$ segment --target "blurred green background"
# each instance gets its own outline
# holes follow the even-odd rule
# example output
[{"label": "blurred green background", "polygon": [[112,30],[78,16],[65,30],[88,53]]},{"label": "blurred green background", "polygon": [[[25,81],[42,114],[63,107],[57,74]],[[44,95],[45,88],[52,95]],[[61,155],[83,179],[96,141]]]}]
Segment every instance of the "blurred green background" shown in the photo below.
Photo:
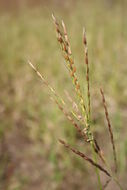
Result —
[{"label": "blurred green background", "polygon": [[[86,84],[85,79],[85,71],[84,56],[82,40],[82,30],[84,26],[86,27],[89,52],[90,73],[91,85],[91,93],[93,128],[95,134],[111,165],[113,163],[111,146],[99,90],[100,86],[104,87],[105,95],[107,100],[110,117],[113,128],[118,156],[119,168],[119,177],[124,189],[127,189],[126,179],[127,175],[127,128],[126,124],[127,120],[127,31],[127,2],[123,0],[78,0],[80,1],[72,0],[37,1],[13,0],[1,0],[0,3],[0,190],[63,190],[67,189],[72,190],[82,190],[97,189],[97,183],[94,169],[82,160],[66,150],[58,143],[58,138],[64,139],[75,147],[85,152],[89,155],[89,147],[85,145],[75,130],[58,109],[55,104],[51,102],[48,89],[43,85],[27,63],[28,58],[33,63],[62,97],[66,100],[65,89],[74,97],[74,92],[71,81],[64,62],[56,37],[55,29],[52,20],[51,15],[53,12],[59,20],[63,19],[66,24],[79,77],[84,93]],[[107,189],[117,189],[112,181]],[[104,183],[107,177],[101,175],[102,180]],[[68,110],[71,105],[68,104]]]}]

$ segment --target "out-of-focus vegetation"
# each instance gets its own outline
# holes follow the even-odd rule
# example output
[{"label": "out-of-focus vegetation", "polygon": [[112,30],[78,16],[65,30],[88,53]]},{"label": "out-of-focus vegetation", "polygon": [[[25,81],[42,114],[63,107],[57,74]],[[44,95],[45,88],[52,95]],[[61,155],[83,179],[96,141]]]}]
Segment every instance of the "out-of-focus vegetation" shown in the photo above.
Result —
[{"label": "out-of-focus vegetation", "polygon": [[[88,148],[83,143],[74,129],[57,108],[50,100],[49,96],[49,92],[40,82],[36,76],[28,66],[27,61],[29,59],[35,64],[48,81],[52,84],[62,97],[66,99],[65,90],[74,96],[72,85],[64,63],[60,49],[56,40],[55,31],[51,17],[52,12],[60,19],[64,19],[66,24],[78,72],[83,89],[85,93],[85,73],[84,58],[82,40],[82,27],[86,27],[87,33],[89,52],[91,87],[93,114],[93,128],[101,146],[105,151],[110,163],[112,163],[112,153],[109,141],[104,113],[99,92],[99,87],[103,85],[108,103],[108,106],[114,132],[119,164],[119,173],[120,179],[125,189],[127,188],[126,181],[127,176],[126,172],[127,168],[127,131],[126,127],[127,117],[127,90],[126,86],[127,82],[127,30],[126,19],[127,15],[126,10],[127,2],[119,1],[104,1],[57,1],[49,3],[44,1],[35,6],[31,6],[23,3],[17,8],[6,11],[2,9],[1,3],[0,26],[0,139],[1,143],[0,154],[0,189],[19,190],[26,190],[30,189],[37,190],[43,189],[45,190],[86,189],[95,189],[96,185],[96,178],[93,174],[95,170],[88,166],[81,160],[65,150],[59,144],[57,139],[61,137],[89,154]],[[113,189],[113,183],[111,183],[107,189]]]}]

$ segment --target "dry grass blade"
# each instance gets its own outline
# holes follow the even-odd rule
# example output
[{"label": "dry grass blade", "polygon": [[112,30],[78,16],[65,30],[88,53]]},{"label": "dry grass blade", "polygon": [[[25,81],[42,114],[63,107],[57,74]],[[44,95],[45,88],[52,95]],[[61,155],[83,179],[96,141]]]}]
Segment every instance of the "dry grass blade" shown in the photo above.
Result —
[{"label": "dry grass blade", "polygon": [[115,167],[115,172],[117,172],[117,161],[116,152],[114,140],[112,129],[111,124],[109,118],[108,110],[106,104],[106,102],[103,90],[101,88],[100,91],[102,96],[102,100],[105,112],[105,114],[107,122],[110,135],[112,147],[113,148],[113,152]]},{"label": "dry grass blade", "polygon": [[100,171],[104,172],[107,176],[111,177],[111,176],[108,171],[103,168],[103,167],[96,163],[90,158],[88,157],[83,153],[73,148],[62,140],[59,139],[59,142],[64,145],[64,146],[70,150],[74,153],[81,157],[82,158],[87,161],[93,166],[94,166],[100,170]]},{"label": "dry grass blade", "polygon": [[83,32],[83,39],[84,49],[85,57],[86,71],[86,76],[87,86],[87,90],[88,104],[88,112],[90,118],[90,87],[89,72],[89,68],[88,53],[87,41],[85,29],[84,27]]}]

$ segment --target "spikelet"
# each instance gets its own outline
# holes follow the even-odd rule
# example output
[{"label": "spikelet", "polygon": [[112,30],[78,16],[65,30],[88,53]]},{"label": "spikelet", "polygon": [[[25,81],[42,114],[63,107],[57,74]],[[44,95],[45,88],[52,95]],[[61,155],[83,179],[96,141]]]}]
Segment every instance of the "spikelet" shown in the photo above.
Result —
[{"label": "spikelet", "polygon": [[[63,112],[66,117],[74,126],[77,130],[83,137],[86,142],[87,142],[87,138],[86,134],[82,132],[82,131],[78,125],[74,120],[65,110],[62,106],[63,105],[65,105],[65,102],[64,101],[56,92],[49,84],[46,80],[41,74],[29,60],[28,63],[31,67],[36,73],[43,83],[49,88],[50,92],[52,92],[54,96],[51,96],[51,100],[53,100],[61,111]],[[62,104],[62,105],[59,103],[59,99],[60,101]]]},{"label": "spikelet", "polygon": [[87,126],[87,120],[86,122],[87,116],[87,112],[83,97],[81,91],[80,85],[76,74],[76,67],[74,65],[74,60],[72,58],[72,54],[70,44],[68,38],[67,31],[64,23],[62,20],[62,25],[64,33],[64,34],[61,32],[59,24],[53,14],[52,16],[55,26],[57,34],[57,38],[60,45],[61,46],[65,61],[67,62],[68,70],[69,68],[70,75],[73,81],[74,87],[77,95],[79,99],[80,106],[85,119],[84,121],[86,126]]},{"label": "spikelet", "polygon": [[73,148],[64,141],[60,139],[59,138],[59,142],[64,145],[64,146],[70,150],[74,153],[81,157],[82,158],[87,161],[92,165],[99,169],[100,171],[104,172],[107,176],[111,177],[111,176],[107,170],[106,170],[100,165],[94,162],[92,159],[88,157],[83,153]]},{"label": "spikelet", "polygon": [[[56,100],[54,100],[51,96],[51,100],[55,102],[58,107],[62,112],[65,116],[76,129],[78,132],[83,138],[85,142],[90,143],[90,141],[86,133],[84,133],[84,132],[80,127],[74,120],[70,114],[66,111],[65,110],[60,103]],[[98,155],[102,161],[104,164],[105,162],[105,161],[103,157],[103,153],[98,144],[96,140],[94,138],[94,142],[93,146],[94,150]]]},{"label": "spikelet", "polygon": [[72,105],[73,109],[71,110],[76,110],[72,112],[73,116],[80,122],[83,124],[84,124],[84,120],[82,115],[81,114],[77,104],[72,98],[66,90],[64,91],[66,96],[68,100]]},{"label": "spikelet", "polygon": [[77,130],[79,134],[83,137],[85,142],[88,142],[88,139],[85,133],[83,133],[81,128],[80,127],[74,120],[70,114],[66,111],[65,110],[62,106],[62,104],[61,106],[57,100],[55,100],[55,102],[60,110],[62,111],[65,116]]},{"label": "spikelet", "polygon": [[47,86],[50,91],[54,96],[54,97],[60,101],[64,106],[65,104],[65,103],[63,99],[57,94],[54,88],[50,86],[50,85],[42,75],[31,62],[31,61],[28,60],[28,63],[31,67],[36,73],[37,75],[45,85],[46,86]]},{"label": "spikelet", "polygon": [[[42,75],[35,67],[31,62],[32,61],[28,61],[28,63],[31,67],[36,73],[43,83],[44,85],[45,83],[46,88],[47,86],[50,91],[54,96],[51,95],[51,100],[55,100],[54,101],[58,106],[62,111],[63,109],[64,115],[66,115],[69,120],[70,120],[71,120],[72,124],[76,126],[77,126],[78,131],[79,130],[77,124],[72,121],[73,119],[72,118],[70,119],[70,116],[65,112],[64,111],[63,107],[61,107],[63,106],[61,105],[65,106],[65,102],[56,92],[54,88],[50,86],[50,85]],[[73,110],[72,109],[71,112],[76,118],[77,120],[78,116],[76,114],[75,115]],[[57,101],[59,101],[63,104],[62,105],[61,104]],[[76,106],[76,103],[75,104]]]},{"label": "spikelet", "polygon": [[85,28],[83,28],[83,37],[84,51],[85,57],[86,71],[86,76],[87,86],[87,90],[88,104],[88,119],[90,119],[90,89],[89,74],[89,68],[88,53],[87,40],[86,35]]},{"label": "spikelet", "polygon": [[117,161],[116,152],[114,140],[112,129],[111,123],[110,123],[108,111],[105,99],[104,93],[102,89],[100,87],[100,93],[101,91],[103,106],[105,111],[106,121],[107,119],[108,128],[110,136],[112,146],[113,150],[113,154],[115,167],[115,172],[117,172]]},{"label": "spikelet", "polygon": [[62,19],[62,24],[64,32],[65,41],[67,46],[69,56],[70,55],[72,55],[71,49],[68,37],[66,27],[63,20]]}]

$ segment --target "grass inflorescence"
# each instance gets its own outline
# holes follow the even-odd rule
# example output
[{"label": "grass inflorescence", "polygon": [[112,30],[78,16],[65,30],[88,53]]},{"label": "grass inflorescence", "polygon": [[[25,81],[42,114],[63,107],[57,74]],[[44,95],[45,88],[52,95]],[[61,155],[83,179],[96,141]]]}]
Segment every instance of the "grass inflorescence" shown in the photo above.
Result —
[{"label": "grass inflorescence", "polygon": [[[98,181],[98,189],[101,190],[105,189],[109,184],[111,180],[114,180],[118,186],[121,190],[123,189],[121,186],[117,177],[118,166],[117,163],[115,143],[114,140],[112,127],[109,118],[108,110],[106,104],[104,93],[102,89],[100,89],[101,94],[107,122],[110,135],[111,145],[112,143],[113,155],[114,159],[115,171],[114,171],[110,168],[105,155],[103,151],[99,145],[91,129],[91,125],[92,121],[91,112],[90,87],[89,67],[88,54],[88,48],[86,34],[85,29],[83,29],[83,37],[84,51],[85,59],[84,57],[86,67],[86,71],[87,97],[84,97],[81,88],[78,77],[77,76],[77,70],[75,64],[74,57],[73,57],[69,39],[66,27],[63,21],[62,20],[60,25],[54,15],[52,15],[53,21],[55,26],[57,37],[58,42],[60,45],[65,62],[67,68],[69,72],[69,74],[72,80],[75,92],[76,92],[77,102],[73,101],[73,100],[68,93],[69,92],[66,92],[66,96],[69,100],[72,105],[72,109],[67,109],[67,106],[65,102],[59,95],[54,88],[51,87],[47,81],[33,65],[30,61],[28,63],[40,78],[45,85],[47,86],[51,93],[51,98],[62,112],[75,128],[83,139],[85,143],[86,143],[91,146],[90,147],[93,157],[94,158],[91,158],[77,149],[73,148],[67,143],[63,140],[59,140],[60,143],[65,147],[70,150],[75,154],[82,158],[96,168],[96,173]],[[108,178],[105,183],[106,184],[102,184],[100,176],[100,171],[107,176],[109,177]],[[99,163],[99,159],[101,160],[101,164]],[[80,119],[79,117],[80,114]]]}]

